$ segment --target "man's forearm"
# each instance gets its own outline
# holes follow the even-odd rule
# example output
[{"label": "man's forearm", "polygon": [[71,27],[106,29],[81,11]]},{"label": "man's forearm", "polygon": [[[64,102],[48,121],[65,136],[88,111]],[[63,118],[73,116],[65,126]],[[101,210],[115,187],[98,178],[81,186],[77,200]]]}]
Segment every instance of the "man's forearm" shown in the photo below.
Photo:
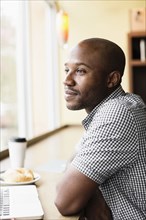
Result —
[{"label": "man's forearm", "polygon": [[[85,219],[90,220],[112,220],[112,216],[111,212],[104,199],[101,192],[97,185],[95,192],[95,194],[93,190],[91,197],[90,198],[90,199],[85,202],[86,198],[87,200],[87,195],[86,197],[83,203],[84,203],[79,220]],[[76,152],[75,152],[68,162],[66,168],[65,173],[66,173],[69,167],[69,166],[74,158],[76,154]],[[57,188],[61,186],[59,184],[59,186]],[[86,192],[89,190],[87,189],[85,190],[87,190]],[[60,199],[60,196],[59,197]]]},{"label": "man's forearm", "polygon": [[102,195],[101,191],[97,188],[97,190],[94,195],[89,201],[81,214],[79,220],[85,220],[83,219],[90,220],[111,220],[113,219],[112,216],[111,210],[109,208]]}]

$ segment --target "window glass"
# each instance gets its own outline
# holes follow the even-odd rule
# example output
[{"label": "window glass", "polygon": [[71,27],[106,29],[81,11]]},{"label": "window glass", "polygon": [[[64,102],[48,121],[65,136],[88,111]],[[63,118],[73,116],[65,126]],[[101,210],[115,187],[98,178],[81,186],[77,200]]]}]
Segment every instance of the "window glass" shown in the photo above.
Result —
[{"label": "window glass", "polygon": [[32,107],[33,134],[35,136],[53,129],[59,125],[59,119],[58,114],[59,116],[58,95],[58,70],[56,66],[58,65],[57,56],[57,46],[56,48],[57,43],[56,30],[54,30],[55,24],[56,24],[55,19],[56,12],[52,7],[51,9],[45,1],[30,1],[30,32],[31,40],[30,38],[31,56],[31,82],[32,80],[31,93],[33,106]]},{"label": "window glass", "polygon": [[2,6],[1,11],[1,63],[1,111],[0,115],[1,121],[1,151],[7,146],[8,139],[12,136],[17,136],[26,137],[27,140],[47,132],[59,126],[60,125],[59,118],[59,103],[58,99],[59,95],[58,82],[57,39],[56,35],[55,26],[56,12],[55,8],[49,6],[46,1],[39,1],[35,0],[31,1],[12,1],[6,0],[1,3]]},{"label": "window glass", "polygon": [[0,43],[1,53],[1,81],[0,79],[1,95],[0,101],[1,107],[0,115],[1,125],[0,129],[1,135],[1,150],[6,147],[7,141],[7,137],[11,136],[18,133],[17,107],[17,92],[16,87],[17,89],[16,68],[16,37],[17,27],[18,11],[18,7],[17,2],[13,1],[13,2],[9,1],[9,7],[8,5],[8,1],[2,1],[1,4],[1,39]]}]

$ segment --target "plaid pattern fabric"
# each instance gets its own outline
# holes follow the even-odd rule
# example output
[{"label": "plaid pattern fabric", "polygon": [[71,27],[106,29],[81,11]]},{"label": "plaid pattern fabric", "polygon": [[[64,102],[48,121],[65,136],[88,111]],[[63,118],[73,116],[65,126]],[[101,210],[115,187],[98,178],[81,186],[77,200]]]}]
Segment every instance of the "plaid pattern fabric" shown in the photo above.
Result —
[{"label": "plaid pattern fabric", "polygon": [[124,92],[121,86],[120,86],[107,98],[94,108],[90,114],[84,119],[83,123],[85,130],[83,136],[77,146],[78,150],[77,154],[72,163],[78,170],[99,184],[103,195],[112,212],[113,218],[115,220],[146,220],[146,106],[139,96]]}]

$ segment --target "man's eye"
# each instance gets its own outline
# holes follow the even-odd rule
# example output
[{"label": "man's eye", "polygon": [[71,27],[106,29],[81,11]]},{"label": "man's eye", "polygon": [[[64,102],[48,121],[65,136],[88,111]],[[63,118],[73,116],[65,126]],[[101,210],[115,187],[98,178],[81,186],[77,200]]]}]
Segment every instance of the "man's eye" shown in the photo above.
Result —
[{"label": "man's eye", "polygon": [[64,71],[66,72],[64,73],[68,73],[69,71],[70,70],[66,68]]},{"label": "man's eye", "polygon": [[77,73],[80,74],[85,74],[86,72],[86,70],[84,69],[77,69]]}]

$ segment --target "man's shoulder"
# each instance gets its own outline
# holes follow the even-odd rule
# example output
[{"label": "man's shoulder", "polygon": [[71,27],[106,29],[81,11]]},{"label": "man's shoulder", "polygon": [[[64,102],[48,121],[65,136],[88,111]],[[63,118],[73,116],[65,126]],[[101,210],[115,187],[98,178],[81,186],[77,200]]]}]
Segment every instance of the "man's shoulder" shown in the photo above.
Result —
[{"label": "man's shoulder", "polygon": [[108,109],[106,110],[114,109],[112,110],[122,109],[122,110],[124,109],[130,111],[128,110],[133,111],[139,109],[146,109],[146,105],[141,98],[141,97],[135,94],[131,93],[125,93],[124,95],[118,96],[110,99],[103,103],[103,106],[102,104],[101,109]]},{"label": "man's shoulder", "polygon": [[96,113],[94,118],[96,121],[97,117],[101,120],[106,121],[111,121],[113,120],[118,122],[119,121],[125,121],[130,119],[135,120],[139,115],[143,115],[146,121],[146,106],[145,104],[140,97],[134,94],[126,93],[124,95],[112,98],[104,102],[100,107]]}]

